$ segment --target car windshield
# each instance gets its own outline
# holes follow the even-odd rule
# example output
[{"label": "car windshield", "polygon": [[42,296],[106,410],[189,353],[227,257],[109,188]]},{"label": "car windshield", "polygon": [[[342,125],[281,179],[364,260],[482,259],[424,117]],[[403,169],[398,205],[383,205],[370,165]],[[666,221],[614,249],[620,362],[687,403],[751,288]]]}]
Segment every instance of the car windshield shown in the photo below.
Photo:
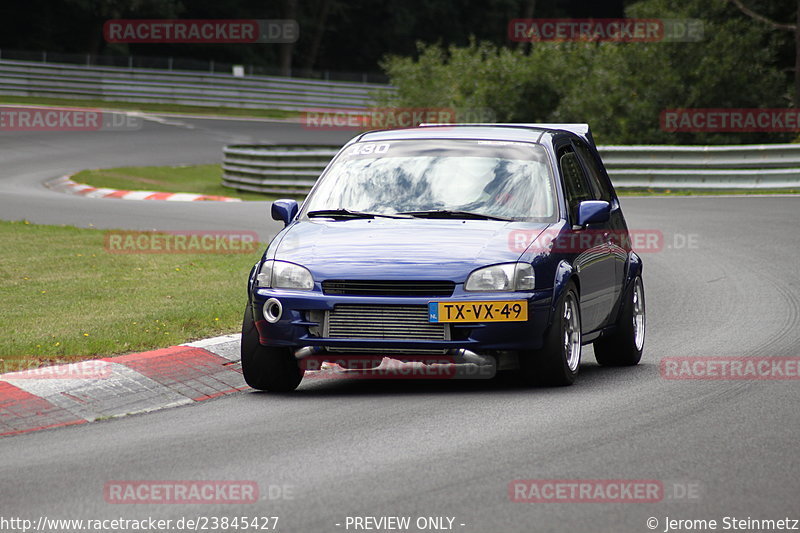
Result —
[{"label": "car windshield", "polygon": [[388,214],[407,213],[417,216],[460,218],[479,218],[470,214],[499,219],[550,221],[555,215],[555,201],[552,175],[546,151],[540,144],[497,141],[427,139],[360,143],[352,144],[336,159],[307,200],[303,209],[303,215],[320,216],[331,210],[344,210],[361,213]]}]

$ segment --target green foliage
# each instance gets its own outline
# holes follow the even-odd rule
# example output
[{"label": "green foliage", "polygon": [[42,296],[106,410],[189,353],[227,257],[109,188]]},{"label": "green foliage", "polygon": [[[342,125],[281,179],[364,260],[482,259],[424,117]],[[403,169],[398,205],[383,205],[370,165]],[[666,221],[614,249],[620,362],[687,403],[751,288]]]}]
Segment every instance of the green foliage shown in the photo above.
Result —
[{"label": "green foliage", "polygon": [[548,69],[540,62],[520,50],[504,48],[485,42],[478,43],[472,40],[469,45],[462,47],[452,46],[445,50],[442,46],[418,43],[418,60],[390,55],[382,62],[382,66],[399,90],[396,100],[381,103],[412,107],[453,107],[460,116],[473,114],[476,110],[491,109],[497,121],[545,120],[558,101],[559,96],[555,89],[559,75]]},{"label": "green foliage", "polygon": [[786,134],[746,133],[674,133],[660,130],[660,115],[663,110],[679,108],[721,108],[786,107],[789,103],[790,79],[779,67],[778,54],[793,34],[779,31],[746,17],[727,2],[698,0],[679,3],[671,0],[645,0],[629,7],[626,16],[640,18],[697,18],[704,22],[704,38],[698,42],[606,43],[533,43],[528,51],[524,47],[506,48],[474,40],[462,47],[418,44],[418,58],[387,56],[381,64],[398,90],[395,106],[452,107],[462,113],[475,108],[492,108],[498,122],[590,122],[598,142],[605,144],[712,144],[785,141],[791,138]]}]

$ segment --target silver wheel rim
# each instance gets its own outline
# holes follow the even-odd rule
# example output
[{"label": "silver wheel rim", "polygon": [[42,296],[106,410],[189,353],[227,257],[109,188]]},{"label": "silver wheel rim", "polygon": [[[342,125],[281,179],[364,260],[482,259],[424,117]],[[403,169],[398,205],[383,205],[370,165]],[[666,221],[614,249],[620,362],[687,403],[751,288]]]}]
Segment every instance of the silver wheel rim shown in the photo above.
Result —
[{"label": "silver wheel rim", "polygon": [[568,368],[574,373],[577,369],[580,361],[581,353],[581,329],[580,318],[577,301],[573,293],[569,291],[565,299],[563,315],[564,327],[563,347]]},{"label": "silver wheel rim", "polygon": [[633,288],[633,330],[635,347],[640,352],[643,348],[645,333],[645,307],[643,286],[641,278],[637,278]]}]

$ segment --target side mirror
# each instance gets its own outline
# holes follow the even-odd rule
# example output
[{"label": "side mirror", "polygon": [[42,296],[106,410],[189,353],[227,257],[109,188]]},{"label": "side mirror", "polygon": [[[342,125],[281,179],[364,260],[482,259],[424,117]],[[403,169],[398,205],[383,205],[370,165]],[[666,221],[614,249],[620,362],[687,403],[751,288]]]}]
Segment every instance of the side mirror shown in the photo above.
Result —
[{"label": "side mirror", "polygon": [[297,214],[299,209],[297,201],[292,199],[280,199],[273,202],[271,208],[271,215],[273,220],[282,220],[286,226],[294,219]]},{"label": "side mirror", "polygon": [[589,224],[596,223],[600,223],[608,221],[610,217],[611,207],[610,203],[606,201],[590,200],[586,200],[579,204],[577,225],[583,227]]}]

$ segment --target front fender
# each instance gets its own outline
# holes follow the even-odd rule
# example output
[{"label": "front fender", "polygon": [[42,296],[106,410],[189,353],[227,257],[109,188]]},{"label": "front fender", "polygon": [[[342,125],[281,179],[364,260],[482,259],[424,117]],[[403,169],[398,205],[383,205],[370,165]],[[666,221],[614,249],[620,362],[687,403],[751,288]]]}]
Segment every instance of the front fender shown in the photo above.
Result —
[{"label": "front fender", "polygon": [[618,301],[614,303],[614,308],[612,312],[612,316],[617,317],[613,320],[615,325],[618,321],[623,305],[635,278],[642,275],[643,265],[640,256],[633,251],[629,251],[626,265],[625,276]]},{"label": "front fender", "polygon": [[258,261],[252,268],[248,277],[247,290],[247,294],[248,308],[253,316],[254,322],[256,319],[256,313],[253,307],[253,296],[255,280],[257,274],[257,270],[262,262]]},{"label": "front fender", "polygon": [[562,260],[556,269],[554,281],[553,296],[550,309],[550,317],[548,321],[548,326],[551,324],[556,312],[556,307],[570,280],[572,280],[575,275],[573,266],[565,260]]},{"label": "front fender", "polygon": [[627,294],[627,291],[637,276],[641,276],[643,271],[643,266],[641,258],[634,251],[630,251],[628,255],[628,259],[626,267],[626,274],[622,294]]}]

